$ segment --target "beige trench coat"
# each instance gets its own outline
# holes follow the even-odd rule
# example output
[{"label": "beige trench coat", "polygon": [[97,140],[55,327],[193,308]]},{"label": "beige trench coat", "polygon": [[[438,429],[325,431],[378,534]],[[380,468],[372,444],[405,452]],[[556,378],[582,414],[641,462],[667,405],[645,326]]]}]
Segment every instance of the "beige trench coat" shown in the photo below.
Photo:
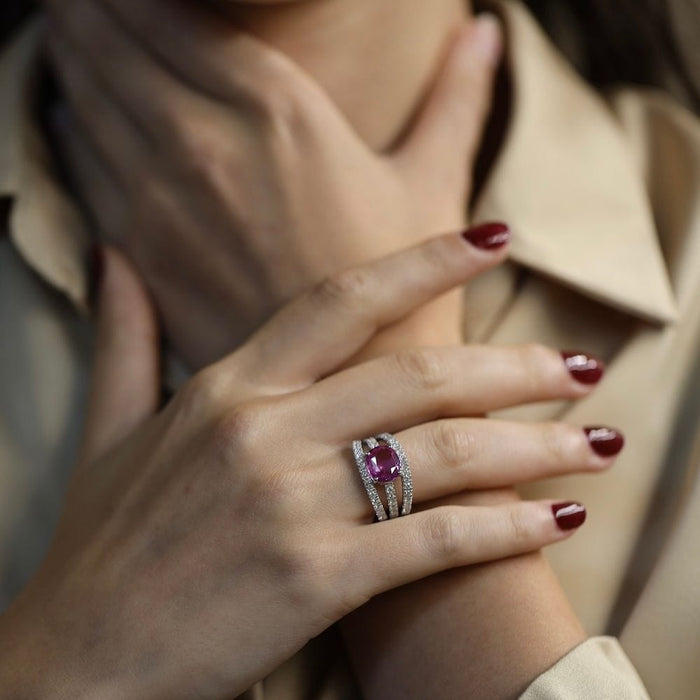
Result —
[{"label": "beige trench coat", "polygon": [[[600,422],[622,428],[628,438],[627,449],[613,470],[596,478],[572,477],[530,487],[527,496],[579,497],[589,508],[589,522],[574,539],[547,552],[591,638],[534,681],[523,698],[647,698],[694,700],[700,691],[700,255],[700,123],[661,93],[623,89],[603,99],[575,75],[520,4],[506,1],[503,6],[508,35],[513,86],[513,113],[501,154],[473,213],[474,220],[506,219],[515,229],[511,262],[466,289],[465,339],[504,344],[534,341],[597,353],[607,360],[610,369],[603,385],[581,404],[549,404],[510,412],[525,419],[556,418],[583,425]],[[72,466],[85,401],[86,370],[90,356],[90,324],[80,312],[86,309],[85,234],[79,217],[54,175],[33,108],[37,87],[38,25],[31,25],[0,59],[0,190],[6,235],[0,236],[0,610],[13,598],[42,558],[60,508],[62,489]],[[251,691],[251,696],[277,699],[358,697],[332,630]]]}]

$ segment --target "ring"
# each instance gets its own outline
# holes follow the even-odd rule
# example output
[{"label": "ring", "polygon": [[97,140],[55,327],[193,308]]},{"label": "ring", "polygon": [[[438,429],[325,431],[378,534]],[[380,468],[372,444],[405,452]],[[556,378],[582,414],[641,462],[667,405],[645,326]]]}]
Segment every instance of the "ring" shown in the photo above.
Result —
[{"label": "ring", "polygon": [[[353,453],[357,467],[378,521],[382,521],[410,514],[413,500],[413,488],[410,467],[403,448],[393,435],[386,433],[354,442],[352,444]],[[377,485],[384,486],[388,508],[388,513],[377,489]],[[400,480],[401,484],[400,504],[395,482]]]}]

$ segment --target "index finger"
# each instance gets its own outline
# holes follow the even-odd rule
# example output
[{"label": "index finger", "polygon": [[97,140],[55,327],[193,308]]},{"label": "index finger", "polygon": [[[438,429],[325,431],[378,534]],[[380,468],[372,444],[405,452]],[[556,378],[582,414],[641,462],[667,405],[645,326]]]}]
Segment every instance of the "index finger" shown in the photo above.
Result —
[{"label": "index finger", "polygon": [[425,303],[486,271],[505,260],[511,230],[504,224],[490,223],[460,233],[440,236],[409,249],[343,272],[326,280],[284,308],[240,349],[222,363],[233,363],[239,373],[260,386],[277,391],[294,390],[311,384],[342,366],[381,329],[396,323]]}]

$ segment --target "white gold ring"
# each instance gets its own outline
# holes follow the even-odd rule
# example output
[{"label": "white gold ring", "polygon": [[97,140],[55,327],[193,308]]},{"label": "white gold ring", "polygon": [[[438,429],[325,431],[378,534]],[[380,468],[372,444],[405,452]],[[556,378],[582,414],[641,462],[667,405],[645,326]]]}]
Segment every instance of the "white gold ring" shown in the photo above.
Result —
[{"label": "white gold ring", "polygon": [[[382,521],[410,514],[413,500],[413,488],[409,464],[403,448],[393,435],[384,433],[374,437],[353,441],[352,448],[357,467],[378,521]],[[377,485],[384,486],[387,505],[384,504],[377,489]],[[396,486],[400,480],[401,490],[399,495]]]}]

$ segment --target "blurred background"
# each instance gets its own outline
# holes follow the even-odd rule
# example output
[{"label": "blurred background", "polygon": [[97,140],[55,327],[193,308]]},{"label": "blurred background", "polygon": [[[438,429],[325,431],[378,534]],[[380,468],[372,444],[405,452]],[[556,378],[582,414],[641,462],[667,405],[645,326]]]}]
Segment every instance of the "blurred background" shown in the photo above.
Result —
[{"label": "blurred background", "polygon": [[0,6],[0,42],[4,43],[12,33],[17,25],[22,21],[22,19],[32,11],[34,4],[31,0],[4,0]]}]

